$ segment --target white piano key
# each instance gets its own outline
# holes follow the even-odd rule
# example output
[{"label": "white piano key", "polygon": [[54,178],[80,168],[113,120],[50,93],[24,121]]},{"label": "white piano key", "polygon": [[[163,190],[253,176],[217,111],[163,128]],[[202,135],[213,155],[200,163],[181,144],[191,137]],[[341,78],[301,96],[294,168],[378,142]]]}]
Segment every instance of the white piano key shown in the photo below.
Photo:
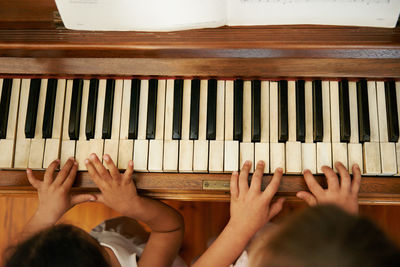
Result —
[{"label": "white piano key", "polygon": [[[312,86],[312,82],[310,81],[306,81],[305,84],[305,127],[306,125],[305,132],[305,142],[308,143],[313,143],[313,101]],[[306,149],[309,150],[309,148]],[[315,152],[315,147],[314,150]]]},{"label": "white piano key", "polygon": [[270,95],[269,88],[270,83],[267,81],[262,81],[261,84],[261,111],[260,109],[261,117],[261,134],[260,139],[261,143],[267,143],[270,141],[269,138],[269,110],[270,100],[269,102]]},{"label": "white piano key", "polygon": [[194,155],[193,140],[180,140],[179,143],[179,172],[192,172],[193,170],[193,157]]},{"label": "white piano key", "polygon": [[254,163],[257,164],[260,160],[264,161],[265,166],[264,171],[264,173],[269,173],[269,152],[270,154],[269,147],[269,143],[265,142],[266,143],[255,143],[255,146],[254,151],[255,149],[254,156]]},{"label": "white piano key", "polygon": [[61,143],[62,135],[62,124],[64,108],[65,93],[66,87],[66,79],[58,79],[57,84],[56,102],[55,102],[53,122],[52,137],[51,139],[47,139],[45,145],[44,157],[43,162],[43,168],[47,168],[52,161],[59,158],[60,154]]},{"label": "white piano key", "polygon": [[134,149],[134,157],[133,155],[134,169],[136,171],[143,172],[147,172],[148,170],[147,166],[148,162],[148,140],[144,140],[138,139],[139,140],[135,140]]},{"label": "white piano key", "polygon": [[132,80],[128,79],[130,80],[123,80],[123,87],[122,108],[121,117],[120,134],[120,140],[128,140],[129,124],[130,107],[131,93]]},{"label": "white piano key", "polygon": [[[0,153],[0,168],[13,168],[13,162],[15,150],[15,140],[17,128],[18,105],[20,92],[21,83],[21,79],[13,79],[12,90],[11,94],[9,111],[7,127],[6,139],[0,140],[0,151],[8,151],[8,153]],[[2,88],[2,85],[0,85],[0,88]]]},{"label": "white piano key", "polygon": [[182,125],[181,140],[179,140],[179,172],[193,172],[193,159],[194,155],[193,146],[193,141],[189,140],[190,132],[190,126],[191,92],[191,80],[185,79],[183,87],[182,110]]},{"label": "white piano key", "polygon": [[189,140],[190,130],[190,119],[191,99],[191,80],[186,79],[183,84],[183,88],[182,107],[182,112],[181,139],[184,140]]},{"label": "white piano key", "polygon": [[146,139],[146,135],[147,117],[148,96],[149,86],[149,80],[141,80],[140,91],[139,109],[138,124],[138,134],[137,139],[142,140]]},{"label": "white piano key", "polygon": [[15,149],[14,168],[27,168],[28,166],[29,159],[30,139],[26,139],[24,129],[25,131],[25,126],[26,116],[28,104],[30,84],[30,79],[22,79],[21,88],[19,110],[18,115],[18,119]]},{"label": "white piano key", "polygon": [[207,172],[208,170],[208,157],[209,159],[208,150],[208,146],[209,144],[208,140],[195,140],[194,145],[194,151],[193,168],[194,172]]},{"label": "white piano key", "polygon": [[[251,134],[252,108],[252,102],[251,97],[252,99],[251,81],[244,81],[243,92],[243,116],[242,121],[243,119],[243,134],[242,139],[243,143],[249,143],[252,141]],[[241,167],[242,165],[242,161],[240,165]]]},{"label": "white piano key", "polygon": [[106,88],[107,80],[105,79],[100,79],[99,82],[98,95],[96,111],[96,115],[95,130],[94,139],[90,139],[89,141],[91,149],[91,153],[95,153],[102,161],[102,157],[104,149],[104,139],[102,139],[102,131],[104,114],[105,102],[106,92]]},{"label": "white piano key", "polygon": [[396,147],[395,144],[388,141],[387,116],[386,110],[385,87],[384,82],[376,82],[377,101],[378,119],[379,131],[380,147],[381,163],[381,167],[382,175],[391,175],[397,173]]},{"label": "white piano key", "polygon": [[126,139],[121,139],[119,144],[118,159],[118,168],[121,169],[126,169],[128,166],[130,160],[133,160],[134,142],[134,140]]},{"label": "white piano key", "polygon": [[78,170],[87,170],[86,166],[84,162],[89,156],[91,152],[90,142],[86,139],[86,135],[85,131],[86,127],[87,111],[89,95],[89,90],[90,80],[84,80],[83,83],[82,94],[81,111],[79,131],[79,138],[76,142],[76,147],[75,158],[78,163]]},{"label": "white piano key", "polygon": [[396,148],[396,144],[392,142],[387,142],[385,143],[380,143],[381,164],[381,167],[382,175],[392,175],[397,173],[397,169]]},{"label": "white piano key", "polygon": [[352,173],[352,167],[354,164],[358,164],[360,168],[361,173],[363,173],[363,159],[362,144],[358,143],[349,143],[348,146],[348,170],[351,175]]},{"label": "white piano key", "polygon": [[380,142],[379,138],[378,115],[377,102],[376,87],[376,83],[372,81],[368,81],[367,83],[368,95],[369,117],[370,121],[370,142]]},{"label": "white piano key", "polygon": [[[209,154],[209,172],[212,173],[218,173],[223,172],[224,168],[224,141],[212,140],[210,141]],[[218,106],[218,101],[217,104]]]},{"label": "white piano key", "polygon": [[285,144],[283,143],[270,143],[270,169],[271,173],[274,173],[277,168],[282,168],[284,173],[286,172],[285,163]]},{"label": "white piano key", "polygon": [[163,154],[164,144],[163,140],[164,134],[164,120],[165,102],[165,98],[166,80],[159,80],[158,83],[157,101],[156,120],[156,131],[154,140],[150,140],[149,145],[149,152],[148,167],[149,171],[154,172],[162,172],[163,168]]},{"label": "white piano key", "polygon": [[317,172],[317,159],[316,148],[316,144],[312,143],[302,143],[301,146],[302,153],[301,160],[301,165],[302,163],[301,170],[302,172],[307,169],[311,171],[311,173],[316,174]]},{"label": "white piano key", "polygon": [[317,173],[321,174],[322,173],[322,167],[325,166],[332,168],[332,147],[331,143],[321,142],[317,142],[316,148],[317,150]]},{"label": "white piano key", "polygon": [[336,81],[330,81],[330,92],[331,122],[331,131],[332,143],[340,143],[340,127],[339,106],[339,93],[338,82]]},{"label": "white piano key", "polygon": [[[385,91],[384,82],[376,82],[376,86],[377,104],[378,117],[379,133],[379,141],[382,143],[387,143],[388,141],[388,131],[387,127],[386,106]],[[371,128],[373,127],[372,125]]]},{"label": "white piano key", "polygon": [[337,162],[341,162],[348,170],[348,158],[347,143],[332,143],[332,152],[333,168],[336,173],[337,171],[335,164]]},{"label": "white piano key", "polygon": [[240,153],[239,151],[240,157],[239,166],[241,169],[246,161],[250,161],[252,164],[250,169],[250,173],[253,173],[254,171],[254,167],[255,163],[254,158],[254,143],[240,143]]},{"label": "white piano key", "polygon": [[[277,143],[278,141],[278,90],[278,86],[277,82],[270,82],[270,142],[273,143]],[[271,165],[271,171],[273,171],[272,167]]]},{"label": "white piano key", "polygon": [[[397,104],[398,118],[399,126],[400,124],[400,82],[397,82],[395,83],[396,87],[396,96]],[[396,145],[397,162],[397,166],[398,168],[397,173],[400,174],[400,142],[397,142]]]},{"label": "white piano key", "polygon": [[[163,160],[164,158],[163,167],[164,172],[177,172],[178,170],[178,162],[179,144],[178,140],[165,140],[164,143],[164,153]],[[171,131],[171,135],[172,137],[172,133]]]},{"label": "white piano key", "polygon": [[174,87],[174,80],[167,80],[166,90],[165,107],[165,118],[164,141],[164,146],[163,167],[164,172],[177,172],[178,170],[179,141],[172,139],[173,114]]},{"label": "white piano key", "polygon": [[288,141],[290,142],[286,142],[286,173],[292,174],[296,174],[301,173],[302,169],[302,155],[301,150],[302,146],[301,142],[292,142]]},{"label": "white piano key", "polygon": [[234,98],[233,85],[233,81],[229,80],[230,81],[226,81],[225,94],[225,140],[228,141],[232,141],[233,139],[233,110],[234,104],[233,106]]},{"label": "white piano key", "polygon": [[379,144],[378,142],[365,142],[363,145],[363,149],[364,169],[364,174],[369,175],[376,175],[381,173],[381,160]]},{"label": "white piano key", "polygon": [[64,115],[63,119],[62,138],[61,148],[60,159],[60,168],[62,168],[66,162],[70,157],[75,157],[75,141],[69,139],[68,128],[69,124],[70,112],[71,100],[72,92],[73,80],[67,80],[66,90],[65,94]]},{"label": "white piano key", "polygon": [[327,143],[331,142],[331,121],[330,100],[330,88],[329,81],[322,81],[322,96],[323,116],[323,143]]},{"label": "white piano key", "polygon": [[296,129],[296,86],[295,81],[288,81],[288,141],[290,142],[294,142],[297,140]]},{"label": "white piano key", "polygon": [[[350,139],[350,143],[357,144],[359,143],[359,139],[358,118],[358,112],[357,97],[357,93],[356,82],[349,82],[349,97],[350,117],[350,128],[351,132]],[[350,156],[350,151],[349,154]]]},{"label": "white piano key", "polygon": [[104,154],[108,154],[116,165],[118,165],[118,155],[119,139],[120,133],[121,113],[121,109],[123,93],[123,82],[121,79],[117,79],[115,82],[114,102],[113,105],[112,126],[111,133],[111,139],[106,139],[104,142]]},{"label": "white piano key", "polygon": [[163,150],[164,144],[163,140],[159,140],[155,139],[154,140],[150,140],[149,145],[149,151],[148,166],[148,170],[151,172],[162,172],[163,168]]},{"label": "white piano key", "polygon": [[199,131],[198,140],[194,140],[194,145],[193,168],[193,172],[208,172],[208,156],[209,142],[206,138],[207,124],[207,104],[208,84],[208,80],[201,80],[200,85],[200,90],[199,113]]},{"label": "white piano key", "polygon": [[119,169],[126,169],[130,160],[133,160],[133,156],[134,140],[128,140],[129,126],[129,121],[131,93],[132,80],[128,80],[123,80],[123,86],[122,105],[121,109],[122,109],[121,115],[120,130],[118,153],[118,161],[117,165]]},{"label": "white piano key", "polygon": [[225,141],[224,160],[224,171],[227,172],[238,171],[239,169],[239,142],[237,141],[227,140],[229,141]]},{"label": "white piano key", "polygon": [[45,106],[46,98],[47,87],[48,79],[42,79],[41,84],[38,104],[34,138],[31,139],[31,143],[30,145],[28,167],[34,169],[41,169],[43,164],[44,153],[45,145],[45,139],[42,138],[43,120]]},{"label": "white piano key", "polygon": [[216,119],[216,140],[218,141],[222,141],[224,140],[225,122],[225,81],[221,80],[218,80],[217,85],[217,98]]}]

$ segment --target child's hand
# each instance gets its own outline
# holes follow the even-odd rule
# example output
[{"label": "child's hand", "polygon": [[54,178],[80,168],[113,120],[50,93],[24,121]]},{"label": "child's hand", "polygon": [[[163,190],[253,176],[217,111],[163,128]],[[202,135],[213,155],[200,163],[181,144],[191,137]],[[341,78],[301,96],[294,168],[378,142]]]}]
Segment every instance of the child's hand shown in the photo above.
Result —
[{"label": "child's hand", "polygon": [[101,202],[119,212],[125,215],[128,211],[133,209],[132,204],[138,203],[140,199],[137,193],[136,187],[132,179],[133,169],[133,162],[130,161],[124,174],[121,174],[113,162],[109,155],[104,155],[103,158],[109,169],[109,171],[107,170],[99,159],[96,154],[91,154],[90,159],[86,159],[85,163],[91,177],[102,193],[96,196],[98,201]]},{"label": "child's hand", "polygon": [[54,223],[67,211],[75,205],[83,202],[96,200],[94,196],[89,194],[71,195],[70,191],[76,176],[78,166],[74,159],[70,158],[54,179],[54,173],[59,164],[59,160],[56,160],[51,163],[45,172],[43,181],[37,179],[29,168],[27,171],[27,176],[29,181],[38,192],[39,204],[37,212],[39,218],[48,223]]},{"label": "child's hand", "polygon": [[352,167],[353,174],[353,178],[352,182],[348,172],[342,163],[338,162],[335,165],[340,175],[341,179],[340,186],[338,177],[332,169],[326,166],[322,167],[322,170],[327,178],[328,189],[324,190],[318,183],[309,170],[304,171],[304,175],[305,181],[311,193],[304,191],[297,192],[297,197],[303,200],[312,206],[319,204],[333,204],[352,214],[358,214],[358,195],[361,179],[361,173],[358,165],[354,164]]},{"label": "child's hand", "polygon": [[240,175],[236,172],[232,174],[230,186],[231,196],[231,207],[230,205],[231,218],[229,224],[245,235],[250,238],[264,225],[281,211],[284,200],[284,198],[279,198],[276,203],[270,204],[279,187],[282,176],[282,169],[277,169],[271,181],[264,191],[261,191],[262,176],[263,176],[265,166],[263,161],[258,162],[256,169],[252,177],[250,189],[248,185],[248,178],[251,162],[247,161],[243,166]]}]

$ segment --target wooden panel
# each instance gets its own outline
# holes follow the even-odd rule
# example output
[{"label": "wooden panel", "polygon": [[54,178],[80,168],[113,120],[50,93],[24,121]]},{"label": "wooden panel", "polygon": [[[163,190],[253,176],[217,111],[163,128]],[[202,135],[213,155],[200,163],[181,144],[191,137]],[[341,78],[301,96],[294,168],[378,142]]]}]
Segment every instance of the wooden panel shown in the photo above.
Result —
[{"label": "wooden panel", "polygon": [[[203,190],[203,181],[230,181],[230,174],[213,174],[167,173],[134,173],[134,178],[138,188],[146,195],[164,199],[201,200],[225,200],[229,199],[229,188],[226,190]],[[397,177],[363,177],[360,192],[360,203],[367,203],[382,204],[387,203],[400,204],[400,179]],[[24,171],[0,171],[0,193],[24,194],[32,192],[33,188],[30,187]],[[302,190],[308,190],[302,176],[294,176],[285,175],[279,189],[279,195],[288,196],[290,200],[296,200],[295,193]],[[90,191],[97,191],[96,187],[87,172],[79,172],[75,185],[77,190]],[[263,188],[268,184],[272,177],[270,174],[263,177]],[[316,176],[317,180],[322,186],[326,187],[325,179],[321,176]],[[37,177],[43,177],[44,171],[35,171]]]}]

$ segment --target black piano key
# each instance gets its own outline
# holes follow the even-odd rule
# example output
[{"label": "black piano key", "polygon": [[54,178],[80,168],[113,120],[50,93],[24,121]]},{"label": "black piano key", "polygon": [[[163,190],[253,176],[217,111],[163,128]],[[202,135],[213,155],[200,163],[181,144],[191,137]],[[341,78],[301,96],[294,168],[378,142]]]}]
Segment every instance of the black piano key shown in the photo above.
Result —
[{"label": "black piano key", "polygon": [[73,87],[71,99],[71,103],[68,133],[71,140],[78,140],[79,138],[80,121],[81,113],[82,94],[83,88],[83,80],[81,79],[74,79],[73,82]]},{"label": "black piano key", "polygon": [[351,129],[350,128],[350,118],[349,97],[349,93],[348,82],[347,80],[343,80],[339,82],[339,104],[340,126],[340,141],[342,142],[346,142],[346,143],[350,142]]},{"label": "black piano key", "polygon": [[358,115],[359,137],[359,142],[363,143],[364,142],[369,142],[370,140],[370,128],[369,109],[368,96],[367,85],[367,81],[365,80],[360,80],[357,84],[357,99]]},{"label": "black piano key", "polygon": [[85,132],[86,138],[87,140],[92,139],[94,138],[95,134],[96,116],[97,106],[98,96],[99,80],[97,79],[91,79],[90,82],[89,89],[89,93],[87,111],[86,121]]},{"label": "black piano key", "polygon": [[147,139],[155,139],[156,127],[156,119],[157,101],[158,81],[157,79],[151,79],[150,78],[149,83],[148,103],[147,116],[146,140]]},{"label": "black piano key", "polygon": [[242,141],[243,127],[243,80],[239,79],[238,79],[234,81],[234,120],[233,139],[235,140]]},{"label": "black piano key", "polygon": [[313,88],[313,137],[313,141],[316,142],[322,142],[323,140],[323,111],[322,90],[322,81],[320,80],[316,80],[312,82]]},{"label": "black piano key", "polygon": [[253,80],[251,84],[252,85],[251,90],[252,90],[251,95],[251,103],[252,107],[251,112],[251,124],[252,142],[260,142],[261,136],[261,81],[259,80]]},{"label": "black piano key", "polygon": [[30,85],[28,104],[26,116],[25,127],[25,134],[26,138],[33,138],[35,134],[36,123],[37,119],[37,113],[39,98],[40,93],[41,79],[32,79]]},{"label": "black piano key", "polygon": [[106,88],[105,102],[104,109],[103,125],[102,132],[102,139],[109,139],[111,138],[112,126],[113,108],[114,100],[115,80],[111,79],[107,79]]},{"label": "black piano key", "polygon": [[278,112],[279,112],[278,117],[278,141],[281,142],[286,142],[288,139],[288,84],[286,80],[282,80],[278,82],[278,107],[279,105]]},{"label": "black piano key", "polygon": [[137,139],[138,129],[138,123],[139,107],[140,93],[140,89],[141,81],[138,79],[134,79],[132,80],[131,91],[130,105],[129,116],[129,123],[128,138],[131,139]]},{"label": "black piano key", "polygon": [[57,79],[49,79],[48,81],[46,93],[45,107],[44,112],[42,130],[42,138],[52,138],[53,125],[54,117],[54,112],[56,100],[57,90],[57,83],[58,83]]},{"label": "black piano key", "polygon": [[215,79],[210,79],[208,82],[207,106],[207,137],[206,135],[207,140],[215,140],[216,138],[216,119],[217,97],[217,80]]},{"label": "black piano key", "polygon": [[181,79],[176,79],[174,82],[174,93],[173,114],[173,129],[172,136],[173,140],[177,140],[181,139],[182,118],[182,110],[183,90],[183,80]]},{"label": "black piano key", "polygon": [[190,118],[190,134],[189,139],[192,140],[196,140],[198,139],[199,129],[199,113],[200,93],[200,80],[198,79],[193,79],[191,83],[191,87]]},{"label": "black piano key", "polygon": [[305,134],[306,136],[305,127],[305,81],[303,80],[298,80],[296,83],[296,140],[300,142],[305,142]]},{"label": "black piano key", "polygon": [[393,81],[387,81],[389,82],[385,82],[385,92],[386,106],[387,122],[388,138],[389,142],[397,142],[399,138],[399,128],[398,121],[397,106],[396,91],[395,82]]},{"label": "black piano key", "polygon": [[1,97],[0,106],[0,139],[5,139],[7,134],[7,128],[9,112],[12,88],[12,79],[4,79],[3,82]]}]

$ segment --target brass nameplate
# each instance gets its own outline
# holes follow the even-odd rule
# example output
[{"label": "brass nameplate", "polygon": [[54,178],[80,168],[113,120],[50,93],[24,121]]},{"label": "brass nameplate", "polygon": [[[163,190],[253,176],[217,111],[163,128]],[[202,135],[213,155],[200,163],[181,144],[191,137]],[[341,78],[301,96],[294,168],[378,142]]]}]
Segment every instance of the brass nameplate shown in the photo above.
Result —
[{"label": "brass nameplate", "polygon": [[203,190],[228,190],[229,192],[230,188],[230,181],[218,180],[203,180]]}]

